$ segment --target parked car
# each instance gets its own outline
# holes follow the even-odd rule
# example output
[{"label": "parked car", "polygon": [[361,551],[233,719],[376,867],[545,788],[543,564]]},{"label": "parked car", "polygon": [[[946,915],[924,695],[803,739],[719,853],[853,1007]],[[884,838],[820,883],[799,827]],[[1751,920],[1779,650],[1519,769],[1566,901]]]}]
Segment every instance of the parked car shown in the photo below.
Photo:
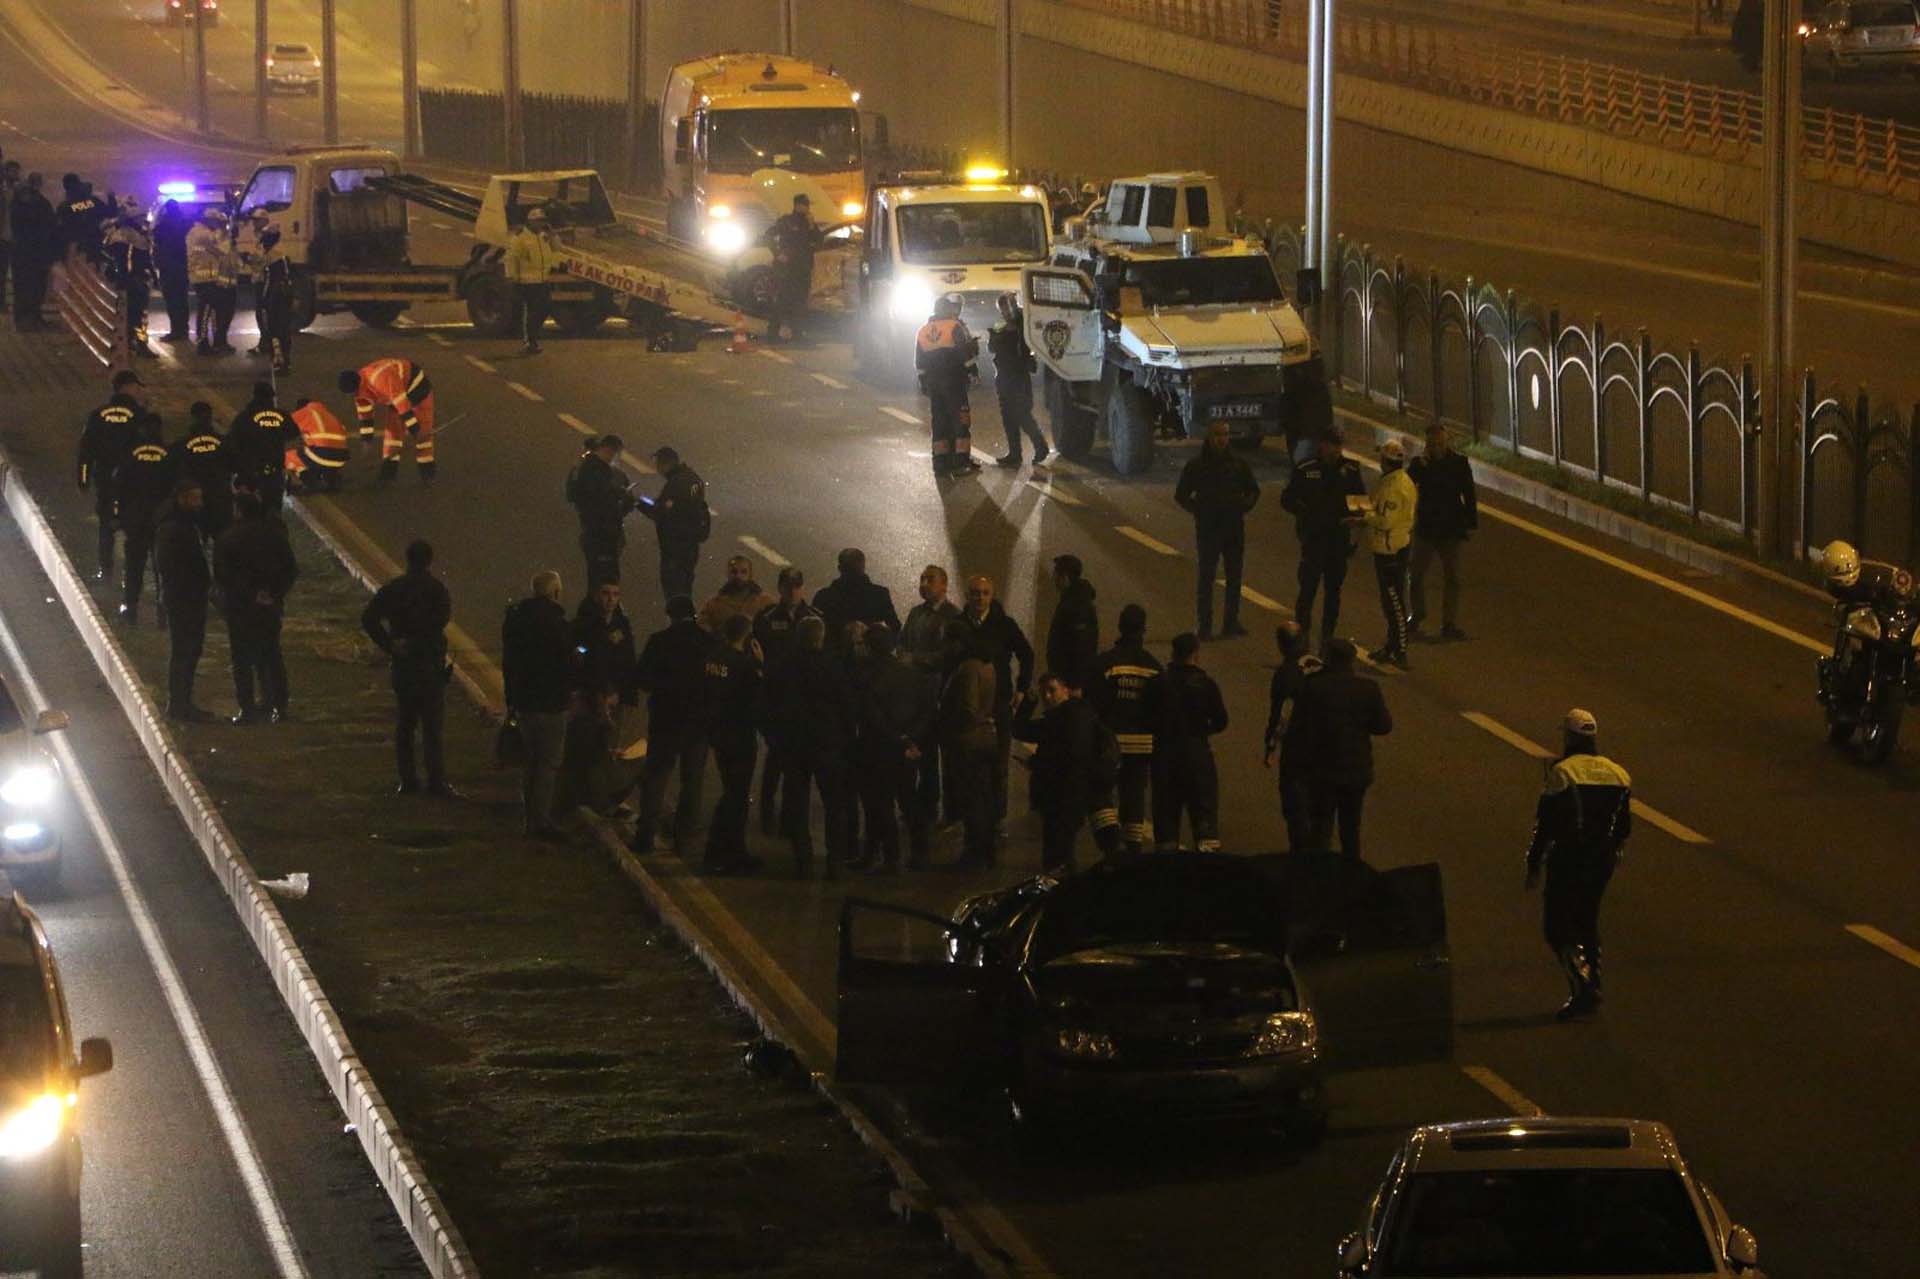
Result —
[{"label": "parked car", "polygon": [[1429,864],[1382,871],[1337,855],[1248,857],[1179,853],[1108,860],[1068,879],[1043,876],[964,901],[949,919],[879,902],[848,899],[840,923],[837,1075],[842,1081],[950,1088],[969,1083],[1005,1090],[1017,1128],[1039,1133],[1085,1119],[1185,1125],[1219,1120],[1271,1122],[1305,1145],[1317,1140],[1325,1125],[1327,1069],[1446,1057],[1452,1049],[1451,980],[1438,866]]},{"label": "parked car", "polygon": [[42,1279],[79,1279],[83,1274],[80,1189],[82,1158],[79,1135],[78,1087],[80,1080],[112,1069],[112,1049],[107,1039],[76,1040],[58,968],[46,934],[36,915],[0,874],[0,1269],[36,1268]]},{"label": "parked car", "polygon": [[58,882],[63,842],[60,821],[62,777],[59,766],[39,738],[67,727],[70,719],[63,711],[47,710],[28,721],[5,682],[0,677],[0,870],[38,891],[49,889]]},{"label": "parked car", "polygon": [[1878,70],[1896,70],[1920,75],[1920,10],[1912,0],[1831,0],[1813,19],[1800,23],[1806,73],[1820,73],[1837,80],[1842,74]]},{"label": "parked car", "polygon": [[[190,0],[166,0],[166,17],[169,24],[182,25],[192,22],[194,15]],[[199,9],[200,22],[207,26],[216,26],[219,20],[219,9],[218,0],[200,0]]]},{"label": "parked car", "polygon": [[302,43],[276,43],[266,61],[266,79],[270,91],[298,92],[311,96],[319,93],[321,82],[321,59],[309,44]]},{"label": "parked car", "polygon": [[1753,1235],[1733,1222],[1711,1190],[1688,1169],[1668,1128],[1654,1121],[1602,1118],[1514,1117],[1425,1126],[1414,1129],[1396,1152],[1372,1201],[1364,1230],[1348,1235],[1340,1245],[1338,1273],[1344,1279],[1447,1276],[1540,1279],[1549,1276],[1647,1275],[1761,1279]]}]

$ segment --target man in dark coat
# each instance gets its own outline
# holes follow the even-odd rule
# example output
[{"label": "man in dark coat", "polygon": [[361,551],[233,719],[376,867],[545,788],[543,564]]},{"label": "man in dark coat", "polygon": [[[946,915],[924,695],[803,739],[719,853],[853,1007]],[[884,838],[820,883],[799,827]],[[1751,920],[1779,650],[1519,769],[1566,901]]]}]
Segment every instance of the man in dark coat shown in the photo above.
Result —
[{"label": "man in dark coat", "polygon": [[995,584],[989,576],[977,575],[968,580],[965,606],[961,617],[965,638],[957,656],[984,660],[995,670],[994,717],[996,728],[996,751],[992,769],[992,797],[995,823],[1003,823],[1007,814],[1008,770],[1014,701],[1026,695],[1032,678],[1033,650],[1019,624],[1008,615],[995,597]]},{"label": "man in dark coat", "polygon": [[720,778],[722,791],[709,827],[703,866],[708,873],[741,873],[758,869],[760,862],[747,849],[747,824],[757,746],[756,727],[760,709],[762,674],[760,655],[752,637],[752,622],[744,615],[736,614],[724,620],[719,637],[709,640],[702,697],[709,738]]},{"label": "man in dark coat", "polygon": [[1408,473],[1418,491],[1411,554],[1411,615],[1408,633],[1419,638],[1426,613],[1426,575],[1436,555],[1442,568],[1442,639],[1465,640],[1466,634],[1458,625],[1460,550],[1477,526],[1477,492],[1469,459],[1452,449],[1445,426],[1436,423],[1427,429],[1425,452],[1408,464]]},{"label": "man in dark coat", "polygon": [[396,698],[395,743],[399,795],[411,795],[421,790],[413,752],[416,734],[422,741],[428,795],[457,797],[446,778],[443,743],[445,690],[449,675],[445,630],[452,618],[449,590],[431,570],[434,549],[427,541],[417,539],[406,547],[406,573],[382,586],[362,612],[361,624],[369,639],[390,658],[392,687]]},{"label": "man in dark coat", "polygon": [[131,447],[148,412],[134,389],[143,385],[140,378],[128,369],[113,375],[111,399],[91,413],[80,434],[77,451],[76,480],[80,491],[93,493],[97,527],[97,553],[96,580],[109,580],[115,564],[117,506],[114,479],[120,464]]},{"label": "man in dark coat", "polygon": [[[228,631],[238,710],[232,721],[240,726],[287,719],[289,693],[280,640],[285,601],[299,573],[286,528],[278,515],[265,510],[256,494],[244,492],[235,495],[236,520],[214,544],[213,570]],[[256,681],[264,702],[255,701]]]},{"label": "man in dark coat", "polygon": [[1098,614],[1093,584],[1083,577],[1083,565],[1078,557],[1070,554],[1055,557],[1053,561],[1054,581],[1060,595],[1048,631],[1046,646],[1047,665],[1050,672],[1070,679],[1074,687],[1084,687],[1091,676],[1100,650]]},{"label": "man in dark coat", "polygon": [[196,723],[210,722],[214,716],[193,702],[197,666],[203,652],[212,577],[205,551],[200,526],[202,491],[190,476],[178,476],[170,502],[157,521],[154,542],[154,557],[161,584],[161,599],[169,636],[167,717],[177,722]]},{"label": "man in dark coat", "polygon": [[520,726],[525,752],[523,787],[524,833],[533,838],[554,839],[561,834],[555,824],[554,805],[558,775],[564,756],[568,702],[574,682],[575,654],[567,615],[560,601],[563,589],[560,574],[549,569],[532,577],[529,596],[508,608],[502,626],[502,670],[507,711]]},{"label": "man in dark coat", "polygon": [[1361,814],[1365,793],[1373,778],[1372,738],[1392,731],[1392,720],[1378,682],[1355,673],[1356,649],[1350,640],[1336,638],[1327,645],[1325,670],[1305,681],[1283,744],[1285,752],[1307,761],[1314,825],[1321,838],[1337,818],[1341,852],[1357,860],[1361,855]]},{"label": "man in dark coat", "polygon": [[1296,464],[1281,498],[1282,507],[1294,515],[1300,550],[1295,620],[1310,633],[1316,596],[1324,586],[1325,599],[1320,631],[1321,649],[1324,654],[1337,628],[1343,584],[1354,547],[1353,530],[1363,517],[1357,504],[1365,499],[1365,488],[1357,463],[1344,456],[1342,438],[1336,429],[1328,429],[1316,443],[1316,454]]},{"label": "man in dark coat", "polygon": [[1049,446],[1034,418],[1032,374],[1036,363],[1025,338],[1024,321],[1017,293],[1008,292],[996,299],[1000,319],[989,332],[988,347],[993,363],[995,392],[1007,441],[1007,453],[994,460],[997,466],[1016,470],[1023,465],[1023,438],[1033,443],[1035,467],[1042,465],[1050,455]]},{"label": "man in dark coat", "polygon": [[1038,697],[1027,700],[1013,729],[1014,736],[1037,746],[1032,761],[1033,790],[1043,819],[1042,869],[1071,874],[1075,868],[1075,847],[1081,827],[1092,822],[1096,843],[1103,854],[1113,854],[1121,847],[1121,829],[1112,793],[1120,757],[1113,737],[1072,677],[1049,672],[1038,681]]},{"label": "man in dark coat", "polygon": [[113,484],[117,521],[126,539],[122,600],[117,616],[124,625],[137,625],[138,606],[153,543],[155,522],[162,508],[169,503],[174,486],[175,470],[170,452],[161,439],[161,424],[157,415],[148,412],[137,419],[134,436],[114,470]]},{"label": "man in dark coat", "polygon": [[185,434],[169,447],[176,474],[191,477],[202,491],[203,501],[200,517],[203,533],[208,539],[216,538],[233,520],[233,459],[226,445],[226,438],[214,424],[212,407],[207,401],[195,401],[190,408],[190,420]]},{"label": "man in dark coat", "polygon": [[[791,565],[781,570],[777,579],[778,600],[759,612],[753,622],[753,638],[759,647],[765,675],[773,678],[797,646],[796,627],[806,618],[820,615],[805,599],[803,570]],[[762,727],[766,750],[760,785],[761,832],[770,838],[782,832],[778,817],[782,780],[788,757],[774,718],[763,714]]]},{"label": "man in dark coat", "polygon": [[826,874],[831,879],[852,854],[852,832],[847,821],[854,807],[846,802],[850,787],[849,758],[855,738],[857,709],[845,662],[825,651],[826,628],[823,619],[813,617],[802,620],[796,629],[796,648],[778,670],[769,694],[769,711],[788,761],[783,777],[782,828],[792,847],[797,875],[807,876],[813,860],[810,807],[812,789],[818,788],[825,814]]},{"label": "man in dark coat", "polygon": [[660,584],[663,595],[669,599],[678,596],[694,597],[694,580],[700,546],[711,533],[711,515],[703,479],[670,447],[663,446],[654,452],[654,464],[665,481],[658,498],[642,501],[641,511],[654,522],[659,541]]},{"label": "man in dark coat", "polygon": [[[951,624],[959,618],[960,608],[949,599],[949,573],[940,565],[926,565],[917,584],[920,602],[913,606],[904,620],[897,649],[901,657],[932,680],[937,691],[952,667],[947,639]],[[958,821],[952,805],[950,787],[944,787],[939,732],[930,730],[921,745],[922,753],[919,763],[919,801],[929,821]]]},{"label": "man in dark coat", "polygon": [[838,577],[815,593],[812,605],[821,615],[827,627],[829,651],[845,653],[848,643],[848,624],[856,622],[868,625],[885,624],[897,634],[902,627],[888,589],[867,577],[865,552],[857,548],[845,548],[837,556]]},{"label": "man in dark coat", "polygon": [[45,301],[50,271],[57,254],[55,239],[55,210],[42,191],[44,180],[40,173],[31,173],[14,193],[10,208],[10,220],[12,236],[13,312],[16,331],[35,331],[47,327],[40,311]]},{"label": "man in dark coat", "polygon": [[1147,613],[1139,604],[1129,604],[1119,612],[1117,644],[1094,660],[1094,673],[1085,694],[1116,739],[1121,758],[1117,777],[1118,805],[1126,847],[1135,854],[1143,850],[1150,836],[1148,797],[1152,778],[1156,736],[1162,717],[1163,669],[1159,659],[1145,648]]},{"label": "man in dark coat", "polygon": [[1001,701],[994,664],[970,653],[970,629],[965,621],[956,621],[950,629],[950,648],[957,658],[943,686],[940,713],[941,753],[947,764],[953,810],[965,826],[965,846],[958,868],[975,869],[993,866],[997,856],[996,820],[994,805],[994,769],[1002,758],[996,713]]},{"label": "man in dark coat", "polygon": [[869,837],[878,852],[877,874],[897,870],[900,857],[900,815],[905,817],[908,836],[908,868],[923,869],[929,860],[931,809],[926,805],[919,788],[920,763],[934,732],[940,676],[917,667],[897,653],[894,632],[878,625],[867,632],[868,667],[861,694],[856,757],[860,775],[860,793]]},{"label": "man in dark coat", "polygon": [[160,339],[165,344],[191,343],[190,322],[190,288],[187,265],[186,238],[194,222],[186,216],[175,200],[169,199],[163,205],[155,222],[153,233],[155,262],[169,320],[168,332]]},{"label": "man in dark coat", "polygon": [[1282,815],[1288,831],[1290,851],[1304,851],[1314,846],[1311,795],[1307,780],[1308,763],[1304,750],[1290,750],[1285,746],[1290,736],[1289,704],[1297,717],[1301,695],[1308,679],[1322,670],[1322,662],[1308,651],[1307,635],[1298,624],[1289,620],[1276,627],[1276,641],[1281,660],[1270,681],[1268,720],[1265,727],[1263,764],[1269,769],[1278,767],[1278,787]]},{"label": "man in dark coat", "polygon": [[704,778],[709,750],[706,680],[713,639],[697,625],[692,599],[680,594],[667,602],[668,627],[649,635],[635,669],[635,681],[648,695],[648,746],[642,780],[642,809],[631,846],[640,853],[654,852],[669,777],[678,771],[678,798],[673,816],[672,847],[685,856],[700,819]]},{"label": "man in dark coat", "polygon": [[615,694],[623,708],[636,707],[638,699],[636,678],[637,650],[632,626],[621,604],[621,586],[615,582],[601,582],[582,600],[572,622],[572,639],[578,659],[575,668],[580,688],[592,695]]},{"label": "man in dark coat", "polygon": [[824,236],[812,217],[810,199],[805,193],[793,196],[791,211],[771,224],[764,237],[773,257],[774,297],[768,320],[767,338],[771,342],[781,342],[783,324],[788,338],[800,339],[812,286],[814,256]]},{"label": "man in dark coat", "polygon": [[1220,852],[1218,771],[1209,738],[1227,729],[1228,716],[1218,684],[1198,665],[1199,639],[1189,632],[1172,639],[1171,659],[1162,676],[1160,693],[1161,721],[1154,740],[1154,836],[1157,849],[1168,852],[1178,847],[1183,815],[1191,827],[1197,852]]},{"label": "man in dark coat", "polygon": [[1259,486],[1247,461],[1232,449],[1229,425],[1223,421],[1210,422],[1205,443],[1200,452],[1183,467],[1175,492],[1175,501],[1194,518],[1197,547],[1196,615],[1198,635],[1203,639],[1212,637],[1212,603],[1215,578],[1224,559],[1225,581],[1221,635],[1227,637],[1247,634],[1239,621],[1245,542],[1245,517],[1259,500]]},{"label": "man in dark coat", "polygon": [[277,392],[271,382],[255,382],[250,400],[229,425],[226,446],[233,465],[234,487],[254,491],[267,511],[276,512],[282,508],[285,491],[285,458],[288,447],[300,444],[300,431],[277,405]]},{"label": "man in dark coat", "polygon": [[625,542],[624,519],[640,504],[626,475],[615,464],[624,446],[621,437],[608,433],[593,440],[570,473],[566,485],[566,498],[575,509],[580,525],[580,545],[586,562],[587,590],[591,593],[601,582],[621,582],[621,553]]}]

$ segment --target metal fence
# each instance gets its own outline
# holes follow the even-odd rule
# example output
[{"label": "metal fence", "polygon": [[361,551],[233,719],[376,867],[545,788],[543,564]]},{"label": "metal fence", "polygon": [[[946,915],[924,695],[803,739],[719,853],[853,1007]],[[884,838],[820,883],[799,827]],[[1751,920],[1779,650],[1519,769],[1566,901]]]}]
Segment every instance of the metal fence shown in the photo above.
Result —
[{"label": "metal fence", "polygon": [[[1406,413],[1442,422],[1475,440],[1625,493],[1751,542],[1756,524],[1754,478],[1759,440],[1758,381],[1752,363],[1713,362],[1697,348],[1659,348],[1644,330],[1611,332],[1597,317],[1585,325],[1472,277],[1454,280],[1341,239],[1337,255],[1339,303],[1326,351],[1329,375],[1353,390]],[[1864,388],[1850,396],[1820,391],[1814,371],[1805,371],[1795,411],[1796,465],[1799,539],[1804,549],[1844,536],[1867,554],[1909,563],[1920,557],[1919,403],[1906,410],[1873,401]],[[1270,225],[1259,229],[1279,267],[1290,275],[1300,262],[1300,232]]]},{"label": "metal fence", "polygon": [[[1335,23],[1336,63],[1342,71],[1690,152],[1743,163],[1760,155],[1762,101],[1758,93],[1649,74],[1610,64],[1495,43],[1482,37],[1369,17]],[[1804,108],[1803,169],[1809,178],[1883,195],[1909,203],[1920,203],[1920,128],[1831,108]],[[1306,6],[1274,0],[1058,0],[1072,7],[1101,12],[1182,34],[1305,61]]]},{"label": "metal fence", "polygon": [[[628,191],[652,190],[659,184],[657,106],[650,102],[629,134],[627,104],[620,100],[533,93],[521,94],[526,168],[533,169],[584,167],[597,169],[610,187]],[[503,96],[496,92],[423,88],[420,92],[422,143],[426,156],[478,169],[494,169],[502,163],[506,148]]]}]

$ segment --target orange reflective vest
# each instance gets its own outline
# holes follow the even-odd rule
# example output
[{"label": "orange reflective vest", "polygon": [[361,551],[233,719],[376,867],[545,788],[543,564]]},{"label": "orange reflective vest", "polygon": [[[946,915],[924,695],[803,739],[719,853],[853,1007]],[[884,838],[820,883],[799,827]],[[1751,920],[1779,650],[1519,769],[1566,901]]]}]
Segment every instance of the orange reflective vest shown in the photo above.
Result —
[{"label": "orange reflective vest", "polygon": [[319,401],[311,401],[293,411],[292,420],[300,431],[302,451],[308,461],[319,467],[337,469],[345,466],[349,458],[347,427]]},{"label": "orange reflective vest", "polygon": [[425,371],[405,358],[389,357],[374,361],[359,371],[359,385],[354,398],[357,419],[363,433],[371,433],[376,409],[381,406],[389,407],[408,431],[418,430],[417,406],[433,393]]}]

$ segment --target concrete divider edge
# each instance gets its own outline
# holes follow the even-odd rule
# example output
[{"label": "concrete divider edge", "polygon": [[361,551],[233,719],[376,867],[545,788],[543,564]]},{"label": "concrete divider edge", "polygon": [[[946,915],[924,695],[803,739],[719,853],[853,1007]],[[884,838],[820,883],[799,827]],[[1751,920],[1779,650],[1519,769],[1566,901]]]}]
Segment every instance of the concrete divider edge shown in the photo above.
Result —
[{"label": "concrete divider edge", "polygon": [[156,706],[17,471],[0,452],[0,479],[5,502],[147,753],[169,795],[256,948],[409,1235],[434,1279],[473,1279],[479,1272],[459,1233],[421,1167],[285,921],[165,725]]}]

